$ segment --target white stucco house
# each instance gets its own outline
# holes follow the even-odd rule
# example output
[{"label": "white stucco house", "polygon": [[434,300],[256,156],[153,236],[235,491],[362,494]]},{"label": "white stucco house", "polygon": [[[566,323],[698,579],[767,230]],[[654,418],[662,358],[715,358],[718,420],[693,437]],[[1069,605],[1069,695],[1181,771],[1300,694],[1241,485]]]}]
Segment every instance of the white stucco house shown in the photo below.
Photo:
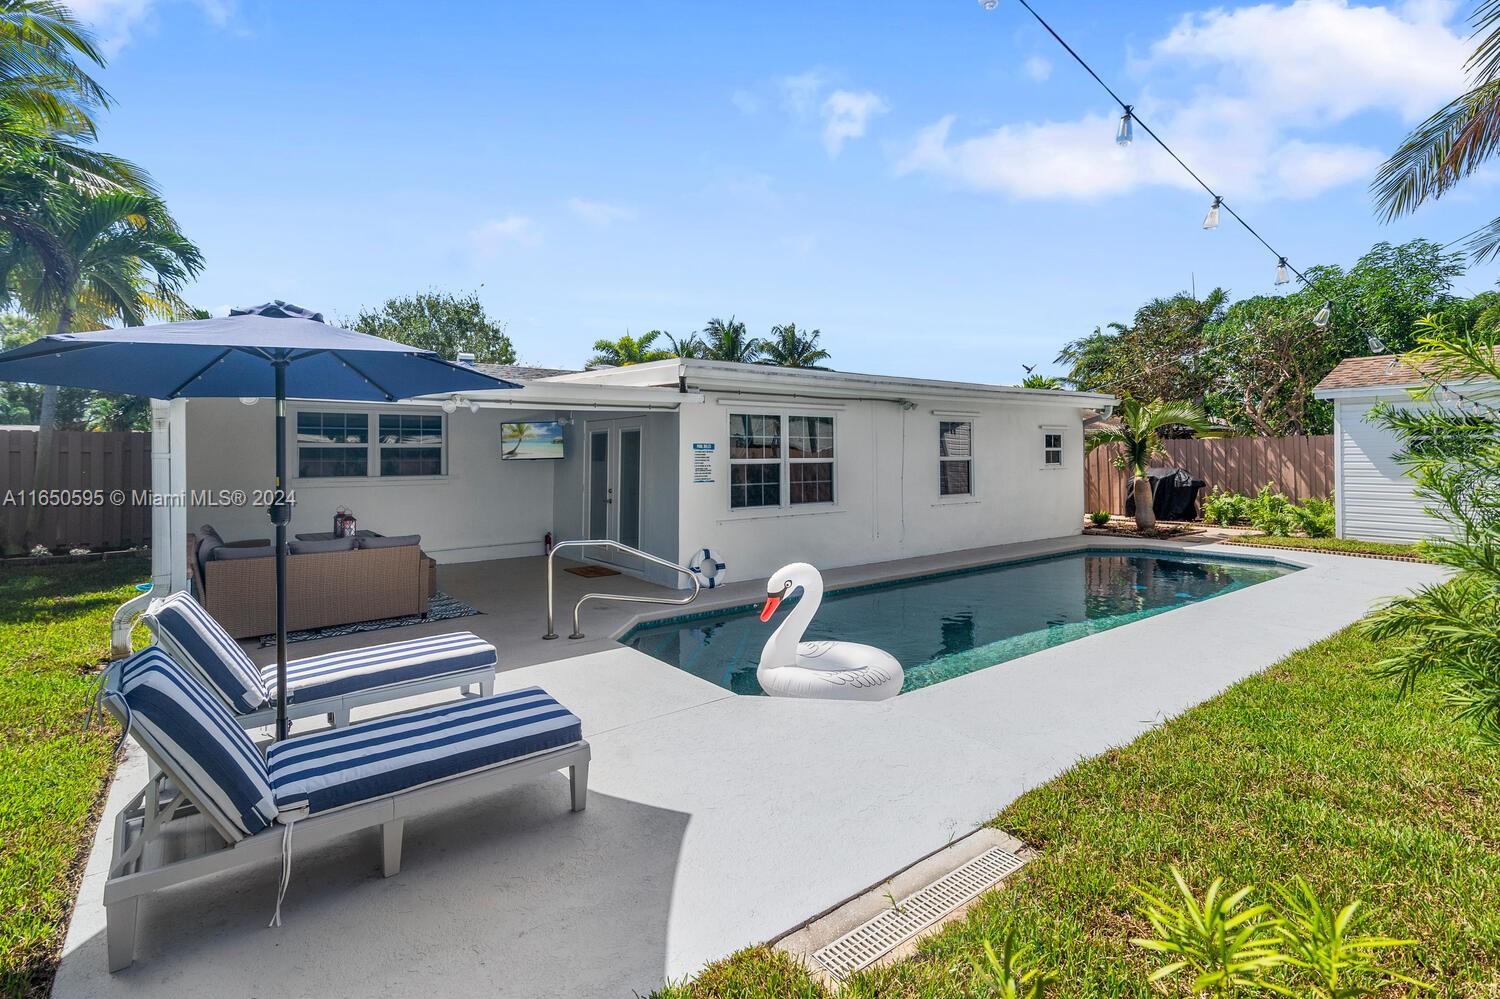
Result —
[{"label": "white stucco house", "polygon": [[[546,539],[610,538],[683,565],[700,549],[713,548],[734,580],[764,576],[788,561],[805,560],[826,568],[1074,534],[1083,516],[1083,430],[1085,421],[1116,401],[1107,395],[694,360],[676,360],[580,372],[479,365],[523,388],[381,405],[296,400],[288,404],[289,483],[296,500],[291,532],[329,531],[340,507],[353,512],[361,526],[388,535],[421,534],[423,549],[442,563],[540,555]],[[267,536],[265,510],[204,497],[266,489],[272,480],[274,412],[267,401],[200,399],[155,404],[155,488],[188,498],[157,509],[154,575],[184,586],[185,535],[210,522],[227,538]],[[601,548],[597,559],[666,585],[690,585],[665,571]]]},{"label": "white stucco house", "polygon": [[[1413,407],[1427,404],[1415,402],[1410,392],[1428,383],[1398,356],[1386,355],[1344,359],[1316,386],[1315,397],[1331,401],[1334,407],[1334,448],[1337,531],[1338,537],[1407,544],[1446,532],[1444,523],[1426,512],[1426,502],[1416,495],[1413,482],[1394,459],[1401,446],[1393,433],[1368,418],[1372,408],[1381,403]],[[1487,396],[1500,388],[1492,384],[1471,386],[1480,395]]]}]

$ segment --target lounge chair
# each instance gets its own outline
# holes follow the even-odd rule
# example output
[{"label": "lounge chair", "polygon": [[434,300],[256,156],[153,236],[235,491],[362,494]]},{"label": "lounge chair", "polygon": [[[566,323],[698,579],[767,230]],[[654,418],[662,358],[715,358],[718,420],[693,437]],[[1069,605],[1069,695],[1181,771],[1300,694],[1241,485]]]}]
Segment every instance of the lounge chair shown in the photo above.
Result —
[{"label": "lounge chair", "polygon": [[[133,964],[139,905],[143,896],[205,876],[282,856],[281,882],[272,925],[279,925],[281,904],[290,876],[293,827],[298,845],[320,842],[374,826],[383,829],[383,872],[388,878],[399,872],[404,819],[565,768],[570,772],[573,812],[585,808],[590,748],[582,738],[580,720],[538,687],[457,702],[342,729],[326,730],[274,744],[265,758],[220,701],[155,645],[112,665],[105,680],[103,700],[150,757],[154,776],[116,817],[112,860],[104,891],[109,969],[114,973]],[[202,854],[172,861],[169,845],[185,841],[176,834],[195,812],[220,836],[225,844]]]},{"label": "lounge chair", "polygon": [[[497,656],[494,647],[470,632],[458,632],[294,660],[287,666],[288,718],[327,715],[334,727],[348,725],[352,708],[454,687],[483,697],[493,693]],[[275,721],[276,666],[258,668],[213,617],[186,592],[151,601],[143,616],[159,644],[178,664],[190,670],[221,698],[243,727],[255,728]]]}]

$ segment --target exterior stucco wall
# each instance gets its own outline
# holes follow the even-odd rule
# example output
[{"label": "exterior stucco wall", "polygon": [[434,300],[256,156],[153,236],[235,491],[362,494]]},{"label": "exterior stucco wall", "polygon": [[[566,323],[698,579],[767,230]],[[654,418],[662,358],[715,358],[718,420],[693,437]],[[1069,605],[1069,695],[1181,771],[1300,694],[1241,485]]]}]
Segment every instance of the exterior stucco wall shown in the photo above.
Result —
[{"label": "exterior stucco wall", "polygon": [[[1082,423],[1079,409],[1052,405],[954,403],[938,398],[915,398],[908,402],[807,400],[801,407],[794,402],[738,401],[734,396],[710,392],[704,405],[683,408],[679,452],[681,557],[710,546],[727,562],[733,580],[766,576],[785,563],[801,560],[828,568],[1012,542],[1060,537],[1079,532],[1083,510]],[[729,416],[741,411],[833,416],[835,424],[835,503],[756,510],[730,510]],[[944,419],[973,421],[973,496],[939,497],[937,424]],[[1061,468],[1043,466],[1042,427],[1062,429],[1065,461]],[[713,444],[711,482],[695,481],[694,444]]]},{"label": "exterior stucco wall", "polygon": [[[355,513],[361,527],[387,535],[421,534],[423,548],[440,561],[455,562],[541,554],[543,535],[552,528],[554,466],[572,463],[582,457],[572,450],[564,461],[501,461],[500,456],[500,423],[514,420],[555,418],[553,413],[532,414],[486,409],[475,414],[462,407],[446,417],[447,475],[437,477],[301,480],[296,476],[296,441],[288,443],[289,486],[297,501],[289,534],[329,531],[339,506]],[[187,482],[189,490],[263,490],[271,487],[274,471],[274,404],[266,399],[249,408],[236,400],[198,399],[187,403]],[[271,536],[271,526],[263,508],[189,505],[187,520],[189,530],[211,523],[228,539]],[[294,434],[296,409],[382,412],[391,407],[288,402],[288,426]]]}]

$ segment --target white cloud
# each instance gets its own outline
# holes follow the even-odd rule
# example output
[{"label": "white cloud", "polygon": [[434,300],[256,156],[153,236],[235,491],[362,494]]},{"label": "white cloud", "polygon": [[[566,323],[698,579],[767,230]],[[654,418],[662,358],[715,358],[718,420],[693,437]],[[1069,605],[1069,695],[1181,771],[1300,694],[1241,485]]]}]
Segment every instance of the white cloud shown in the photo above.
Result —
[{"label": "white cloud", "polygon": [[[1314,140],[1298,133],[1326,129],[1363,112],[1392,114],[1408,121],[1426,114],[1461,90],[1468,44],[1451,22],[1456,10],[1451,0],[1413,0],[1394,8],[1354,5],[1345,0],[1299,0],[1287,5],[1264,5],[1186,15],[1137,66],[1140,115],[1228,199],[1270,196],[1309,198],[1346,183],[1367,181],[1383,158],[1381,151],[1352,142]],[[937,174],[965,187],[1023,198],[1100,198],[1151,185],[1196,189],[1196,184],[1138,129],[1135,145],[1122,150],[1111,143],[1118,115],[1096,111],[1070,121],[1013,123],[975,136],[955,136],[955,115],[946,116],[919,132],[897,166],[898,172]],[[1191,95],[1177,102],[1151,97],[1152,73],[1170,73],[1173,89]]]},{"label": "white cloud", "polygon": [[871,91],[858,91],[836,90],[823,102],[821,112],[824,120],[823,141],[829,156],[837,156],[846,140],[861,138],[865,133],[870,119],[888,111],[890,107],[883,98]]},{"label": "white cloud", "polygon": [[[161,4],[159,0],[70,0],[68,8],[95,32],[101,49],[108,58],[114,56],[130,42],[138,29],[149,26]],[[235,9],[234,0],[193,0],[193,3],[214,26],[223,27],[230,21]]]},{"label": "white cloud", "polygon": [[475,250],[482,256],[491,256],[510,245],[532,245],[540,239],[540,233],[533,219],[519,215],[510,215],[503,218],[487,221],[470,231],[469,240]]},{"label": "white cloud", "polygon": [[778,82],[778,88],[781,92],[783,106],[793,114],[806,115],[811,112],[821,91],[827,86],[827,76],[822,70],[812,69],[799,74],[783,77]]},{"label": "white cloud", "polygon": [[1036,82],[1043,82],[1050,78],[1053,67],[1051,62],[1046,58],[1034,55],[1025,60],[1022,67],[1023,71],[1027,77]]},{"label": "white cloud", "polygon": [[631,207],[606,202],[575,197],[568,200],[566,204],[569,211],[578,218],[590,224],[603,227],[619,221],[626,221],[635,217],[636,213]]}]

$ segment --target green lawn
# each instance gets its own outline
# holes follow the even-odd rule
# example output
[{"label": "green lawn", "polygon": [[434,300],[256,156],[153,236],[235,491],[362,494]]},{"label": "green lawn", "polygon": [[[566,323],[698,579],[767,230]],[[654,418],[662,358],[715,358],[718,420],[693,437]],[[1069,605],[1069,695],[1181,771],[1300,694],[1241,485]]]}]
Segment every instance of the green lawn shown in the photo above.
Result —
[{"label": "green lawn", "polygon": [[63,937],[91,817],[113,765],[111,754],[118,730],[106,721],[84,737],[79,734],[95,670],[108,656],[110,618],[118,605],[135,594],[131,585],[150,576],[145,559],[124,558],[109,561],[51,566],[0,568],[0,995],[6,999],[40,993],[51,974]]},{"label": "green lawn", "polygon": [[1230,543],[1252,545],[1264,547],[1294,549],[1310,549],[1361,555],[1396,556],[1427,561],[1419,546],[1414,544],[1396,544],[1335,538],[1281,537],[1259,534],[1252,534],[1225,539]]},{"label": "green lawn", "polygon": [[[851,979],[840,996],[915,999],[987,995],[971,978],[971,963],[1010,917],[1060,977],[1057,997],[1178,996],[1183,988],[1142,984],[1154,964],[1127,940],[1147,928],[1134,913],[1130,884],[1170,887],[1169,865],[1177,864],[1200,891],[1216,873],[1235,885],[1284,879],[1299,872],[1325,895],[1360,899],[1375,915],[1370,930],[1417,938],[1399,969],[1438,985],[1435,994],[1451,999],[1500,996],[1500,755],[1475,747],[1431,690],[1403,703],[1365,669],[1380,650],[1349,630],[1293,656],[1126,746],[1085,763],[1017,800],[993,821],[1041,850],[1040,856],[1006,886],[986,897],[962,920],[927,941],[913,959]],[[826,996],[794,963],[753,948],[710,968],[695,981],[658,992],[660,999],[741,999]]]}]

